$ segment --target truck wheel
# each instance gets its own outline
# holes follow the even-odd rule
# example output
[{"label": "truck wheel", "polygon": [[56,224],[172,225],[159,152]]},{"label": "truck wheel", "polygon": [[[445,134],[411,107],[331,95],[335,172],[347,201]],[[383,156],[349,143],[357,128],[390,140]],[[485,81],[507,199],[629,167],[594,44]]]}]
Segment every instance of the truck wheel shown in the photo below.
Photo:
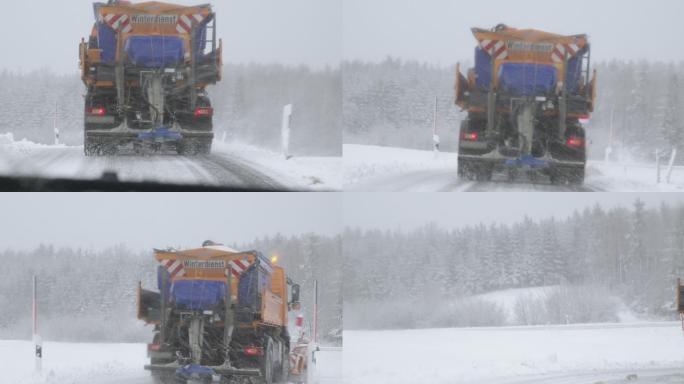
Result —
[{"label": "truck wheel", "polygon": [[84,153],[86,157],[89,157],[97,155],[98,151],[96,144],[90,139],[85,135],[84,136]]},{"label": "truck wheel", "polygon": [[213,140],[211,139],[206,139],[198,143],[198,154],[203,155],[207,155],[211,154]]},{"label": "truck wheel", "polygon": [[458,170],[458,177],[462,179],[469,180],[473,180],[474,178],[473,170],[470,164],[470,163],[467,162],[463,160],[459,160],[457,168]]},{"label": "truck wheel", "polygon": [[283,352],[281,368],[281,381],[286,382],[288,381],[290,371],[289,354],[289,349],[287,348],[283,348]]},{"label": "truck wheel", "polygon": [[198,146],[196,141],[191,139],[183,139],[177,143],[177,148],[178,154],[184,156],[193,156],[197,155],[199,151]]},{"label": "truck wheel", "polygon": [[583,167],[578,167],[570,169],[569,170],[567,177],[569,183],[572,184],[576,185],[580,185],[584,183],[585,175],[585,168]]},{"label": "truck wheel", "polygon": [[264,355],[262,359],[261,366],[262,384],[273,384],[273,376],[274,372],[273,359],[273,347],[272,342],[270,338],[266,338],[265,341]]},{"label": "truck wheel", "polygon": [[493,167],[489,165],[485,164],[481,164],[483,165],[478,165],[476,169],[476,180],[480,182],[487,182],[492,180],[493,172]]},{"label": "truck wheel", "polygon": [[174,374],[172,374],[164,372],[151,372],[152,382],[152,383],[157,384],[176,384],[179,382],[178,381]]}]

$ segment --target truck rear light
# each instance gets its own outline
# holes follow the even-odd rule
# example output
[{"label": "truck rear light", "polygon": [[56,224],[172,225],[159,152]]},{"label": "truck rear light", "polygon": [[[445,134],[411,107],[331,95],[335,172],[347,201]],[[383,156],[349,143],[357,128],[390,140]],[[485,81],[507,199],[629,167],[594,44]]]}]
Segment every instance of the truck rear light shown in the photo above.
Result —
[{"label": "truck rear light", "polygon": [[148,351],[151,351],[156,352],[160,351],[161,347],[161,345],[159,344],[148,344]]},{"label": "truck rear light", "polygon": [[460,135],[463,140],[470,141],[477,141],[478,139],[478,133],[476,132],[464,132]]},{"label": "truck rear light", "polygon": [[106,109],[103,107],[92,107],[87,109],[87,113],[90,115],[99,116],[105,116],[106,112]]},{"label": "truck rear light", "polygon": [[263,356],[263,350],[261,347],[253,346],[246,346],[243,351],[246,355],[251,356]]},{"label": "truck rear light", "polygon": [[209,117],[213,116],[213,108],[209,107],[200,107],[196,108],[195,113],[194,112],[195,117]]},{"label": "truck rear light", "polygon": [[585,142],[583,138],[574,136],[570,136],[566,141],[566,144],[568,147],[579,148],[583,147]]}]

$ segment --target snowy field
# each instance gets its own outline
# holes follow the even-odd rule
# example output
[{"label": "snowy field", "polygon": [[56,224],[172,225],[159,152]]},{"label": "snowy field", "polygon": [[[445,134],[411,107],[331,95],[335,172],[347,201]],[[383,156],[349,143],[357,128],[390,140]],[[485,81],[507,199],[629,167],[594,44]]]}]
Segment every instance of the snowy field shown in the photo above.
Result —
[{"label": "snowy field", "polygon": [[557,326],[444,329],[385,331],[348,331],[344,333],[345,345],[344,357],[345,381],[351,384],[378,384],[425,383],[429,384],[482,383],[492,384],[515,383],[620,383],[633,374],[643,378],[650,376],[652,380],[642,380],[637,382],[684,383],[684,339],[680,323],[676,322],[613,324],[596,324]]},{"label": "snowy field", "polygon": [[[43,346],[43,369],[39,375],[34,372],[33,344],[28,341],[0,341],[0,360],[5,362],[0,378],[0,383],[29,384],[152,384],[150,373],[142,368],[148,361],[144,344],[110,344],[45,342]],[[322,351],[317,353],[316,383],[321,384],[338,384],[342,382],[342,353],[335,351]]]},{"label": "snowy field", "polygon": [[154,181],[176,183],[202,184],[214,186],[229,186],[279,190],[286,189],[321,191],[342,189],[341,171],[341,157],[296,157],[286,160],[279,154],[242,144],[215,143],[213,154],[208,156],[186,157],[171,155],[99,157],[90,158],[84,157],[82,147],[74,147],[38,144],[26,141],[15,141],[11,134],[0,135],[0,175],[40,176],[54,178],[96,179],[101,177],[103,172],[114,171],[122,181]]},{"label": "snowy field", "polygon": [[[511,183],[507,181],[504,175],[495,175],[495,182],[475,182],[459,179],[457,175],[457,153],[440,153],[437,157],[433,152],[408,149],[350,144],[344,144],[344,186],[346,190],[363,191],[486,191],[613,191],[627,192],[673,191],[684,191],[684,167],[675,167],[672,177],[672,184],[656,183],[655,165],[627,163],[588,162],[585,186],[555,186],[543,179],[537,183],[532,183],[522,180]],[[663,166],[662,175],[664,180],[666,171]]]}]

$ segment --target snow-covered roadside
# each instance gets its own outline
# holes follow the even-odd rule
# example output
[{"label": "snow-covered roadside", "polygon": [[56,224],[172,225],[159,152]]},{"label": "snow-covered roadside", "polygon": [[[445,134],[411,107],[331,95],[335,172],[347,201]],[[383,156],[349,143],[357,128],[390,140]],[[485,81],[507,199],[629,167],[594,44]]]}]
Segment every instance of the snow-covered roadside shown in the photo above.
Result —
[{"label": "snow-covered roadside", "polygon": [[98,179],[107,171],[115,171],[121,180],[132,181],[158,181],[162,182],[256,187],[268,185],[268,177],[287,189],[321,191],[336,191],[342,188],[341,173],[342,161],[341,157],[296,157],[286,160],[279,154],[255,147],[239,144],[215,143],[212,155],[208,156],[188,157],[178,156],[174,154],[149,156],[85,157],[81,146],[46,145],[34,143],[26,140],[16,141],[11,134],[2,134],[0,138],[0,175],[18,175],[86,179]]},{"label": "snow-covered roadside", "polygon": [[[432,151],[353,144],[344,144],[344,189],[363,190],[361,189],[384,190],[403,186],[398,181],[403,179],[408,189],[421,191],[458,190],[469,187],[472,183],[457,178],[457,154],[442,152],[436,158]],[[656,172],[654,164],[624,163],[608,163],[600,161],[588,161],[585,186],[593,190],[631,192],[684,192],[684,167],[674,167],[670,184],[664,182],[667,172],[666,165],[662,165],[661,171],[662,183],[656,183]],[[481,183],[484,188],[495,190],[515,190],[520,189],[533,191],[537,189],[533,185],[501,183]],[[554,186],[549,186],[540,190],[547,190]],[[564,190],[561,186],[557,190]]]},{"label": "snow-covered roadside", "polygon": [[344,182],[345,188],[379,177],[384,177],[394,175],[399,175],[414,171],[449,171],[456,174],[457,164],[457,153],[439,153],[436,157],[434,152],[428,151],[367,145],[345,144],[343,148],[344,176]]},{"label": "snow-covered roadside", "polygon": [[26,341],[0,341],[0,360],[6,363],[0,374],[0,382],[18,384],[61,384],[65,383],[76,384],[102,383],[115,378],[148,378],[150,374],[142,369],[146,359],[145,344],[96,344],[52,342],[43,342],[43,364],[41,373],[34,373],[34,354],[32,342]]},{"label": "snow-covered roadside", "polygon": [[224,154],[234,156],[249,164],[253,165],[268,176],[285,185],[299,187],[303,189],[315,191],[340,191],[342,187],[341,171],[342,167],[342,157],[295,157],[285,160],[282,154],[246,144],[234,142],[226,144],[217,140],[214,144],[215,153],[219,155]]},{"label": "snow-covered roadside", "polygon": [[[95,383],[110,384],[153,384],[150,373],[142,368],[148,362],[145,344],[85,343],[43,342],[43,370],[37,374],[34,369],[34,356],[33,345],[30,341],[16,340],[0,340],[0,360],[6,363],[0,373],[0,383],[25,384],[91,384]],[[342,352],[321,351],[317,353],[316,382],[320,384],[342,384]]]},{"label": "snow-covered roadside", "polygon": [[51,146],[32,142],[24,139],[17,141],[12,133],[0,133],[0,174],[5,175],[13,172],[16,170],[10,168],[10,164],[15,159],[28,156],[36,150],[48,148],[52,147],[57,148],[67,148],[63,145],[55,145]]},{"label": "snow-covered roadside", "polygon": [[420,382],[434,384],[470,383],[499,378],[573,371],[650,368],[668,368],[684,365],[682,330],[678,322],[664,322],[651,324],[587,325],[524,327],[437,329],[392,331],[346,331],[344,335],[345,345],[344,355],[345,381],[353,384],[413,383]]},{"label": "snow-covered roadside", "polygon": [[587,177],[586,182],[601,189],[609,191],[634,192],[680,192],[684,191],[684,167],[681,166],[673,167],[671,179],[671,183],[666,183],[667,165],[661,165],[661,183],[657,183],[657,174],[655,164],[623,163],[608,163],[601,161],[590,161],[588,164]]}]

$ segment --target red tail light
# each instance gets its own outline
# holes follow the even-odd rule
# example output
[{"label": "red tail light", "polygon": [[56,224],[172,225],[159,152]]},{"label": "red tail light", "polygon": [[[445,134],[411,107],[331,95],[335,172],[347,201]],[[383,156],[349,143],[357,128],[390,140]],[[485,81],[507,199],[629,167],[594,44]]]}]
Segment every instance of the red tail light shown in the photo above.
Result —
[{"label": "red tail light", "polygon": [[103,107],[92,107],[87,109],[87,113],[91,115],[98,116],[105,116],[106,112],[106,109]]},{"label": "red tail light", "polygon": [[160,350],[161,349],[161,345],[159,344],[148,344],[148,351],[152,351],[156,352]]},{"label": "red tail light", "polygon": [[585,142],[583,138],[574,136],[572,136],[567,139],[566,144],[567,146],[575,148],[580,148],[584,146]]},{"label": "red tail light", "polygon": [[463,132],[461,136],[463,140],[470,141],[477,141],[478,139],[478,133],[476,132]]},{"label": "red tail light", "polygon": [[196,108],[195,113],[194,112],[195,117],[209,117],[213,116],[213,108],[209,107],[200,107]]},{"label": "red tail light", "polygon": [[263,350],[261,347],[253,346],[246,346],[243,351],[246,355],[251,356],[263,356]]}]

